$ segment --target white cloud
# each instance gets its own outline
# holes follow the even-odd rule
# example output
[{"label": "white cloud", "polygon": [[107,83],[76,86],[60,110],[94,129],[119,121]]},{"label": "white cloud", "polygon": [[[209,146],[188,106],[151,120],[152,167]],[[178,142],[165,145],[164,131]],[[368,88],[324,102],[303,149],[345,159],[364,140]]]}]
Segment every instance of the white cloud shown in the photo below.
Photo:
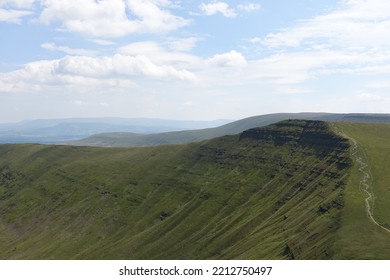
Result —
[{"label": "white cloud", "polygon": [[131,43],[126,45],[119,48],[119,52],[123,54],[134,55],[141,55],[139,54],[146,55],[160,54],[163,50],[159,44],[157,42],[153,41],[138,41],[140,42]]},{"label": "white cloud", "polygon": [[[252,74],[248,74],[254,77],[266,79],[270,82],[282,84],[295,84],[304,82],[309,79],[316,78],[322,75],[341,74],[371,74],[376,72],[363,71],[362,65],[375,65],[381,62],[385,58],[380,54],[364,55],[359,52],[355,52],[336,50],[320,49],[307,51],[303,50],[298,52],[274,54],[252,63]],[[390,55],[386,58],[390,61]]]},{"label": "white cloud", "polygon": [[110,106],[109,103],[105,102],[99,102],[99,105],[102,107],[109,107]]},{"label": "white cloud", "polygon": [[357,95],[357,98],[362,101],[375,102],[390,102],[390,98],[389,97],[385,97],[375,94],[365,92]]},{"label": "white cloud", "polygon": [[193,107],[194,107],[195,103],[191,101],[187,101],[183,103],[183,106],[188,108]]},{"label": "white cloud", "polygon": [[168,9],[172,1],[156,0],[103,0],[99,1],[91,0],[78,1],[62,0],[42,0],[43,10],[39,17],[39,21],[46,24],[56,22],[60,22],[62,30],[84,34],[95,37],[118,37],[133,33],[158,33],[171,31],[189,24],[189,21],[181,17],[173,15]]},{"label": "white cloud", "polygon": [[231,67],[237,67],[239,68],[247,66],[247,61],[244,56],[240,53],[234,50],[231,51],[226,53],[221,54],[217,54],[210,58],[209,60],[212,65],[224,67],[226,66]]},{"label": "white cloud", "polygon": [[80,100],[74,100],[74,103],[75,105],[83,107],[83,106],[87,105],[87,102]]},{"label": "white cloud", "polygon": [[[386,80],[387,81],[380,81],[370,82],[369,87],[375,89],[386,89],[386,90],[390,89],[390,81]],[[390,74],[390,71],[389,72]]]},{"label": "white cloud", "polygon": [[168,7],[172,5],[171,1],[165,0],[127,0],[127,6],[133,15],[139,19],[140,23],[138,32],[143,32],[143,30],[150,32],[170,31],[186,25],[190,23],[190,21],[172,14],[167,10],[162,7]]},{"label": "white cloud", "polygon": [[81,49],[74,49],[67,46],[58,46],[54,43],[47,42],[42,44],[41,43],[41,47],[48,50],[53,51],[58,51],[63,52],[67,54],[74,55],[88,56],[92,56],[96,54],[96,52],[91,50]]},{"label": "white cloud", "polygon": [[237,7],[237,9],[243,11],[248,12],[257,11],[255,10],[260,10],[261,6],[260,4],[256,3],[246,3],[242,4],[239,4]]},{"label": "white cloud", "polygon": [[315,17],[311,19],[301,21],[292,27],[284,29],[278,32],[269,34],[262,40],[262,44],[270,48],[291,47],[297,47],[316,44],[329,44],[333,46],[345,47],[353,49],[377,47],[382,47],[386,48],[390,46],[390,36],[384,36],[384,34],[389,34],[390,26],[390,1],[376,0],[344,0],[338,8],[327,14]]},{"label": "white cloud", "polygon": [[34,1],[36,0],[0,0],[0,22],[5,22],[17,24],[20,24],[24,16],[25,17],[34,14],[34,12],[30,10],[33,8]]},{"label": "white cloud", "polygon": [[[34,1],[20,1],[0,0],[0,21],[19,23],[27,16],[31,19],[34,12],[38,23],[50,24],[49,29],[57,28],[63,31],[81,33],[75,37],[68,35],[47,40],[41,47],[47,50],[64,52],[70,55],[56,60],[39,61],[28,63],[16,71],[0,73],[0,93],[18,93],[22,96],[32,99],[59,93],[62,99],[58,103],[67,103],[83,112],[95,106],[97,114],[111,107],[114,114],[143,114],[172,116],[177,117],[178,108],[183,111],[182,116],[221,117],[221,113],[231,117],[232,112],[239,114],[256,114],[268,111],[314,110],[331,111],[339,110],[366,111],[383,108],[388,111],[390,100],[387,96],[390,84],[387,80],[390,72],[390,1],[369,0],[339,1],[336,8],[314,17],[296,22],[292,25],[264,36],[253,33],[242,48],[226,52],[220,50],[207,56],[195,55],[194,49],[202,37],[199,23],[195,29],[184,31],[181,35],[187,34],[188,38],[178,38],[178,33],[165,36],[151,36],[139,33],[162,32],[174,30],[191,22],[174,14],[185,1],[152,0],[105,0],[101,1],[39,0],[42,5],[34,5]],[[219,1],[203,0],[197,2],[195,8],[204,15],[219,15],[232,18],[261,9],[257,1]],[[100,57],[90,50],[73,48],[79,38],[90,41],[89,48],[97,47],[90,42],[105,46],[99,53]],[[6,100],[2,105],[2,115],[6,116],[7,107],[17,106]],[[206,41],[203,48],[196,49],[196,53],[201,53],[207,45]],[[10,99],[19,95],[3,94]],[[117,41],[112,37],[127,36]],[[4,64],[4,69],[16,66]],[[212,46],[208,51],[221,46]],[[229,43],[230,49],[236,49]]]},{"label": "white cloud", "polygon": [[196,45],[196,44],[200,39],[201,38],[193,37],[187,37],[189,38],[171,39],[168,43],[168,44],[171,50],[175,51],[184,52],[191,51]]},{"label": "white cloud", "polygon": [[62,75],[81,76],[97,78],[102,77],[108,77],[113,71],[112,58],[108,57],[96,57],[98,58],[83,56],[67,56],[59,60],[51,61],[53,69],[54,75]]},{"label": "white cloud", "polygon": [[247,41],[254,44],[260,43],[264,40],[260,37],[255,37],[247,39]]},{"label": "white cloud", "polygon": [[121,74],[132,76],[135,75],[142,75],[149,76],[155,78],[171,78],[194,82],[196,80],[196,76],[192,73],[186,70],[176,70],[173,66],[167,65],[156,65],[146,57],[141,55],[137,56],[127,56],[118,54],[113,57],[113,62],[114,68],[116,73]]},{"label": "white cloud", "polygon": [[37,0],[0,0],[0,7],[4,7],[21,8],[32,8],[34,3]]},{"label": "white cloud", "polygon": [[252,12],[260,9],[261,8],[260,4],[256,3],[246,3],[237,5],[235,8],[229,6],[229,4],[225,2],[215,0],[208,3],[206,3],[202,2],[199,6],[199,10],[200,9],[203,15],[210,16],[215,15],[219,13],[226,17],[231,18],[235,18],[238,14],[238,12]]},{"label": "white cloud", "polygon": [[119,48],[118,51],[121,54],[129,55],[134,56],[141,55],[146,57],[152,61],[157,64],[165,64],[177,66],[189,67],[193,67],[200,63],[201,63],[201,59],[191,54],[185,52],[173,50],[168,50],[163,47],[158,43],[154,41],[142,41],[128,44]]},{"label": "white cloud", "polygon": [[222,2],[213,1],[213,2],[207,4],[202,2],[199,6],[200,10],[202,11],[204,15],[210,16],[215,14],[220,13],[224,16],[229,18],[233,18],[237,16],[237,14],[234,9],[230,8],[228,3]]},{"label": "white cloud", "polygon": [[108,40],[98,39],[91,39],[88,41],[90,41],[102,46],[108,46],[115,45],[116,43],[112,41]]},{"label": "white cloud", "polygon": [[157,65],[144,56],[140,55],[132,56],[117,54],[113,56],[101,57],[73,56],[67,56],[61,59],[40,61],[32,62],[27,64],[21,69],[6,73],[0,73],[1,89],[2,92],[41,91],[46,87],[55,88],[62,90],[66,87],[75,87],[79,86],[96,88],[103,87],[133,87],[135,82],[140,79],[155,80],[161,80],[163,79],[192,82],[196,80],[196,76],[192,73],[186,70],[181,70],[169,65]]},{"label": "white cloud", "polygon": [[[270,33],[264,37],[255,37],[248,40],[251,44],[251,48],[260,53],[264,51],[263,46],[267,47],[271,54],[259,60],[249,63],[252,68],[253,77],[261,78],[265,81],[280,84],[297,84],[306,82],[307,80],[332,75],[374,75],[390,73],[390,54],[389,50],[390,44],[390,1],[371,0],[342,0],[336,8],[322,15],[299,21],[291,27],[284,28],[278,32]],[[260,51],[255,47],[260,46]]]},{"label": "white cloud", "polygon": [[21,10],[5,9],[0,9],[0,21],[17,24],[21,23],[22,18],[29,15],[34,14],[30,11]]}]

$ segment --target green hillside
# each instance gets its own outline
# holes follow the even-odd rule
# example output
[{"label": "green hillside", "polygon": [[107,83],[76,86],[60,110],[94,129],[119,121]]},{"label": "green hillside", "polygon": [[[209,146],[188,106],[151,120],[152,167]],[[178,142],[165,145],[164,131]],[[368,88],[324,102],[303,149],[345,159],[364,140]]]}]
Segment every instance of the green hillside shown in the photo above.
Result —
[{"label": "green hillside", "polygon": [[[357,143],[356,152],[351,151],[354,162],[353,168],[345,192],[345,207],[342,214],[342,225],[337,234],[335,245],[335,258],[342,259],[390,259],[390,149],[390,125],[384,124],[344,123],[333,124],[335,130],[340,134],[349,138]],[[373,218],[379,226],[374,223],[368,215],[365,200],[368,196],[361,184],[361,182],[367,172],[369,176],[367,180],[368,186],[368,191],[373,198],[368,201],[369,203]],[[364,164],[363,166],[356,162],[357,158],[361,158]],[[362,171],[358,169],[364,167]]]},{"label": "green hillside", "polygon": [[366,124],[329,124],[318,121],[284,121],[269,126],[247,130],[242,133],[186,145],[177,145],[137,148],[111,148],[29,145],[0,145],[0,258],[5,259],[333,259],[355,259],[390,258],[390,235],[367,217],[363,194],[358,185],[362,175],[355,160],[350,138],[354,138],[359,144],[358,148],[370,164],[375,195],[374,216],[383,226],[389,223],[387,174],[386,169],[390,126]]},{"label": "green hillside", "polygon": [[122,132],[112,133],[102,133],[90,136],[84,139],[69,142],[65,144],[80,146],[122,147],[137,147],[152,146],[168,144],[182,144],[205,140],[228,135],[232,135],[240,133],[245,130],[257,127],[265,126],[274,123],[285,120],[292,119],[333,121],[338,121],[380,123],[390,123],[390,115],[386,114],[341,114],[319,113],[278,113],[251,117],[236,121],[217,127],[204,129],[176,131],[152,134],[138,134]]},{"label": "green hillside", "polygon": [[335,136],[324,122],[289,121],[262,128],[248,130],[240,134],[189,145],[128,149],[115,149],[57,146],[25,145],[0,145],[1,170],[0,209],[1,224],[0,257],[5,258],[70,259],[75,258],[118,259],[208,259],[259,259],[269,258],[276,259],[324,259],[333,257],[332,246],[335,234],[340,225],[341,213],[344,205],[343,190],[350,164],[348,140]]}]

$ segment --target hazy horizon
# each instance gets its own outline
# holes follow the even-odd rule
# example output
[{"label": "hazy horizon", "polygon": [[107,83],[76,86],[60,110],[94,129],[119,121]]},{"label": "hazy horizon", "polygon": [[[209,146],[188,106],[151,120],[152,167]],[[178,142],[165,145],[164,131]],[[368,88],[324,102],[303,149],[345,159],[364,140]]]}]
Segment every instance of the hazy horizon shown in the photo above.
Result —
[{"label": "hazy horizon", "polygon": [[79,117],[75,116],[77,117],[61,118],[62,117],[54,118],[46,118],[28,119],[16,120],[18,121],[4,122],[0,121],[0,124],[8,124],[26,122],[35,121],[39,121],[58,120],[56,121],[65,120],[86,120],[111,119],[121,119],[125,120],[129,119],[140,120],[144,119],[147,120],[154,120],[173,121],[194,122],[207,122],[228,121],[234,121],[237,119],[209,119],[205,120],[199,119],[177,119],[159,118],[137,117],[125,117],[107,116],[87,117],[89,116],[83,117]]},{"label": "hazy horizon", "polygon": [[125,117],[107,116],[87,117],[89,116],[83,117],[78,117],[60,118],[62,117],[54,118],[47,118],[29,119],[25,119],[16,121],[8,122],[0,122],[0,124],[9,124],[36,121],[47,121],[52,120],[56,121],[67,120],[65,121],[74,120],[89,120],[107,119],[139,120],[159,120],[163,121],[194,122],[212,122],[225,121],[232,122],[248,118],[265,115],[284,114],[303,114],[307,113],[330,114],[371,114],[376,115],[374,114],[386,115],[390,113],[378,113],[372,112],[374,113],[350,112],[276,112],[272,113],[253,115],[247,116],[237,119],[228,119],[224,118],[214,119],[175,119],[152,117]]}]

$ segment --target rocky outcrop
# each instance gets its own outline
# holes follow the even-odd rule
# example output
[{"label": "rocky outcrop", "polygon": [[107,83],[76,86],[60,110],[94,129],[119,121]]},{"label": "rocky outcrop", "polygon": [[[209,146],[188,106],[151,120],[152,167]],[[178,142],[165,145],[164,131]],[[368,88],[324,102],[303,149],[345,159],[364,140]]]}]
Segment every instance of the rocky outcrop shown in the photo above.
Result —
[{"label": "rocky outcrop", "polygon": [[327,123],[321,121],[299,120],[287,120],[289,121],[284,121],[265,127],[254,128],[243,132],[240,136],[240,140],[248,139],[265,141],[276,145],[277,146],[283,145],[288,143],[313,148],[317,150],[329,151],[340,150],[345,150],[349,148],[348,140],[341,137],[332,132]]}]

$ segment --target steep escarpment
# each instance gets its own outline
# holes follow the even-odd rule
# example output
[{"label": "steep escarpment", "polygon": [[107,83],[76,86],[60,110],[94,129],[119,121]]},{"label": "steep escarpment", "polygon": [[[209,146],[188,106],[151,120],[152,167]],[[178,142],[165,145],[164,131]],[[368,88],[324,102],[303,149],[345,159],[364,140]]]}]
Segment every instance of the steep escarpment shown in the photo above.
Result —
[{"label": "steep escarpment", "polygon": [[0,234],[7,238],[0,238],[0,258],[77,259],[240,259],[331,259],[335,233],[339,227],[340,213],[344,206],[343,191],[351,163],[348,141],[334,134],[325,122],[307,121],[286,121],[263,128],[252,129],[239,134],[187,145],[124,149],[29,145],[0,145]]},{"label": "steep escarpment", "polygon": [[291,120],[282,122],[269,126],[256,128],[245,131],[240,135],[240,139],[252,139],[275,143],[277,145],[282,145],[287,143],[310,147],[319,150],[324,150],[329,153],[336,149],[343,150],[347,149],[349,146],[348,140],[333,133],[330,129],[328,124],[322,121],[311,121]]}]

